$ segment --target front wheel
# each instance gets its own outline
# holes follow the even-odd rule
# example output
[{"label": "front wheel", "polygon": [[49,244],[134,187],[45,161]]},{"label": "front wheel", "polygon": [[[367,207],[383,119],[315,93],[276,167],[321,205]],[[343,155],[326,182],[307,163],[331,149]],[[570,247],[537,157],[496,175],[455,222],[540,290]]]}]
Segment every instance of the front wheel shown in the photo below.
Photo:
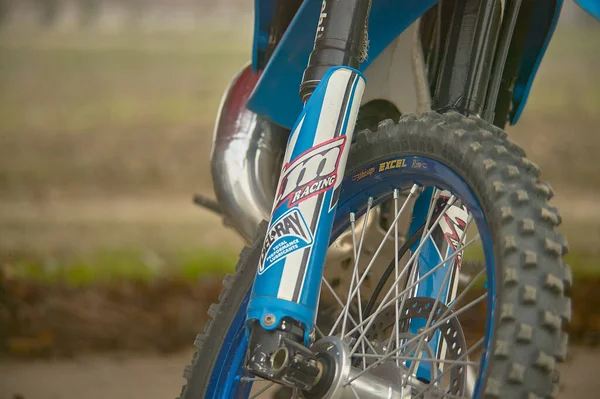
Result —
[{"label": "front wheel", "polygon": [[[561,326],[570,319],[570,301],[565,294],[571,283],[571,272],[561,259],[567,248],[565,239],[555,230],[561,220],[556,210],[546,205],[552,194],[550,187],[538,179],[539,171],[518,146],[507,141],[505,133],[477,118],[431,112],[419,117],[403,116],[397,125],[388,120],[380,123],[377,132],[364,131],[357,134],[351,149],[334,224],[323,281],[313,349],[327,351],[335,345],[346,358],[344,364],[353,369],[338,386],[320,392],[319,397],[361,397],[360,379],[375,376],[405,398],[539,398],[554,397],[557,383],[556,363],[566,357],[567,336]],[[197,352],[184,374],[187,380],[181,399],[220,398],[297,397],[305,394],[250,376],[244,368],[247,340],[245,321],[246,309],[265,231],[262,225],[254,245],[243,250],[234,275],[225,278],[219,304],[211,305],[205,332],[196,338]]]}]

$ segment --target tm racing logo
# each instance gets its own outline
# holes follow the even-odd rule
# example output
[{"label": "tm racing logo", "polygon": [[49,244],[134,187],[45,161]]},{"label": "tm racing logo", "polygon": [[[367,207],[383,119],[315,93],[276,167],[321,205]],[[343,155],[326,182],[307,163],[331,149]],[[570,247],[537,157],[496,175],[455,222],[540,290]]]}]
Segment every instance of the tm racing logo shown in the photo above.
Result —
[{"label": "tm racing logo", "polygon": [[271,224],[266,236],[261,253],[259,265],[259,274],[263,273],[279,260],[283,259],[294,252],[312,245],[313,239],[311,232],[302,216],[298,210],[294,208],[283,215]]},{"label": "tm racing logo", "polygon": [[345,145],[346,137],[341,136],[325,142],[306,151],[284,167],[281,176],[278,194],[276,197],[276,207],[278,207],[287,201],[290,208],[294,205],[306,199],[324,192],[334,187],[336,181],[338,177],[338,165]]}]

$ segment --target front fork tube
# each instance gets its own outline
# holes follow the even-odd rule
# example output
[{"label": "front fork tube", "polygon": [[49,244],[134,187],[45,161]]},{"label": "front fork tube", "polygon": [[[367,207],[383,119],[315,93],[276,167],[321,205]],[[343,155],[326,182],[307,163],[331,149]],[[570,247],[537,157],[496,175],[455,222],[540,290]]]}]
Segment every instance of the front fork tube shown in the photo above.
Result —
[{"label": "front fork tube", "polygon": [[355,124],[365,85],[364,77],[358,70],[342,66],[329,69],[306,104],[295,125],[289,138],[268,229],[263,246],[247,312],[247,323],[250,328],[258,326],[267,331],[281,330],[284,324],[295,323],[302,331],[301,341],[308,346],[315,321],[325,259]]},{"label": "front fork tube", "polygon": [[[449,256],[460,246],[466,231],[468,213],[465,206],[456,201],[448,209],[440,219],[438,224],[422,246],[417,260],[415,281],[427,273]],[[460,267],[462,262],[461,253],[432,273],[417,285],[414,296],[424,298],[439,299],[439,305],[444,308],[456,298],[458,285]],[[448,191],[439,191],[433,188],[426,188],[415,203],[410,229],[409,236],[415,233],[426,221],[431,207],[435,207],[437,202],[438,209],[444,206],[451,195]],[[444,360],[446,348],[440,333],[436,331],[431,340],[422,343],[428,346],[437,359]],[[416,370],[417,377],[423,380],[431,380],[433,375],[431,367],[433,363],[429,362],[420,362]],[[421,329],[425,328],[426,319],[413,319],[410,323],[409,331],[411,335],[417,335]],[[427,357],[427,353],[422,346],[422,353],[412,355]],[[414,252],[420,245],[418,241],[410,250]],[[435,214],[431,217],[430,226],[437,218]],[[436,370],[440,373],[444,370]]]}]

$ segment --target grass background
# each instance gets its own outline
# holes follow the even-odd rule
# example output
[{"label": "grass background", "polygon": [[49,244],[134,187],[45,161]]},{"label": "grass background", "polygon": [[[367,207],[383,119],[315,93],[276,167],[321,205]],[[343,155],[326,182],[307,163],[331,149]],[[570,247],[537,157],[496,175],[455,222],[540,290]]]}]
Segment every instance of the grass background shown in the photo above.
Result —
[{"label": "grass background", "polygon": [[[223,228],[218,218],[191,205],[191,194],[197,192],[212,195],[209,161],[212,127],[221,95],[231,76],[249,60],[251,39],[250,15],[246,14],[225,27],[209,17],[189,29],[62,29],[44,30],[13,24],[0,32],[0,262],[16,276],[27,276],[50,282],[66,281],[75,285],[123,279],[148,280],[165,273],[190,278],[232,270],[242,242],[234,233]],[[532,160],[541,166],[544,177],[552,182],[556,192],[555,205],[560,207],[573,252],[568,257],[579,275],[600,273],[600,213],[595,202],[600,189],[600,168],[596,159],[600,149],[600,74],[600,25],[573,26],[560,25],[540,70],[527,107],[519,125],[509,128],[509,136],[524,147]]]}]

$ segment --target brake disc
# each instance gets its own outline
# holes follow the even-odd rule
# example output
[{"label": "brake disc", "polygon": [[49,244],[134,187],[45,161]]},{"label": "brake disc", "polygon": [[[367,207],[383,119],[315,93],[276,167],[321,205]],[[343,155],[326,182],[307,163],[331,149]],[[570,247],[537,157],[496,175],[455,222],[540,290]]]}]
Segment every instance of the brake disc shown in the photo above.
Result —
[{"label": "brake disc", "polygon": [[[440,332],[441,338],[440,342],[444,342],[446,346],[446,353],[445,360],[461,360],[461,356],[467,349],[466,341],[463,330],[457,317],[449,317],[443,324],[426,335],[425,341],[427,348],[420,348],[425,350],[430,359],[436,358],[427,342],[431,340],[436,332]],[[413,297],[406,300],[403,312],[399,317],[400,338],[407,340],[415,336],[408,332],[411,319],[428,320],[436,300],[426,297]],[[370,330],[366,335],[369,340],[381,347],[381,343],[385,341],[395,323],[396,313],[392,306],[377,316]],[[449,374],[448,393],[455,395],[462,395],[466,387],[467,366],[458,364],[454,364]],[[430,325],[435,324],[443,315],[447,316],[453,314],[443,303],[437,303]],[[410,356],[416,348],[410,344],[398,355],[403,356]],[[443,362],[433,362],[437,371],[443,370]],[[436,372],[433,377],[435,379]]]}]

